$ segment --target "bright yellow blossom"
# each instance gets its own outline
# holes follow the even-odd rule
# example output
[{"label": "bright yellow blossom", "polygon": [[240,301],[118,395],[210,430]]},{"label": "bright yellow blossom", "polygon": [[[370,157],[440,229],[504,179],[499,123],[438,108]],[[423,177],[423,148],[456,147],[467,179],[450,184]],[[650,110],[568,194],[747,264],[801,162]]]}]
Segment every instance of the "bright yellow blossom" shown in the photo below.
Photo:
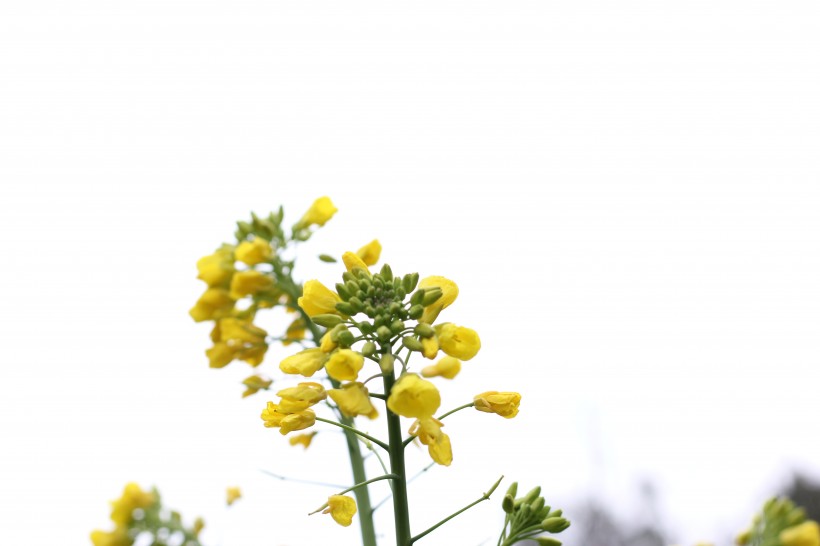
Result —
[{"label": "bright yellow blossom", "polygon": [[302,445],[306,450],[310,445],[313,438],[318,432],[314,432],[292,436],[289,440],[290,446]]},{"label": "bright yellow blossom", "polygon": [[340,389],[332,389],[328,391],[328,395],[338,405],[340,410],[348,417],[354,417],[362,415],[374,420],[378,416],[378,412],[371,402],[368,389],[362,383],[356,382],[350,382],[342,385]]},{"label": "bright yellow blossom", "polygon": [[273,285],[273,279],[267,275],[259,271],[252,269],[237,272],[233,275],[230,286],[230,296],[235,299],[239,299],[245,296],[252,295],[270,289]]},{"label": "bright yellow blossom", "polygon": [[475,409],[479,411],[490,413],[495,413],[505,418],[513,418],[518,414],[521,395],[515,392],[506,392],[488,391],[474,396]]},{"label": "bright yellow blossom", "polygon": [[779,538],[782,546],[820,546],[820,527],[817,522],[809,520],[795,526],[790,527],[781,531]]},{"label": "bright yellow blossom", "polygon": [[409,431],[410,435],[417,436],[422,444],[428,446],[428,452],[433,460],[440,465],[449,466],[452,461],[452,450],[449,436],[441,431],[442,422],[434,418],[430,417],[429,418],[419,419],[414,422]]},{"label": "bright yellow blossom", "polygon": [[234,247],[229,245],[224,245],[212,254],[204,257],[197,261],[198,274],[197,278],[203,280],[210,287],[226,287],[230,279],[234,272]]},{"label": "bright yellow blossom", "polygon": [[394,413],[401,416],[421,419],[431,417],[438,409],[441,402],[440,394],[434,384],[421,378],[417,374],[405,374],[398,379],[392,388],[387,401],[388,408]]},{"label": "bright yellow blossom", "polygon": [[441,350],[448,355],[459,359],[465,361],[469,360],[475,356],[481,347],[479,336],[475,331],[469,328],[458,326],[452,323],[445,323],[435,326],[435,329],[439,344]]},{"label": "bright yellow blossom", "polygon": [[461,371],[461,362],[457,359],[449,356],[445,356],[439,360],[436,364],[423,368],[421,372],[423,377],[433,377],[440,376],[448,379],[452,379]]},{"label": "bright yellow blossom", "polygon": [[330,513],[331,517],[339,524],[346,527],[351,525],[353,516],[357,513],[357,508],[355,500],[351,497],[340,495],[333,495],[328,498],[327,508],[321,513],[325,514]]},{"label": "bright yellow blossom", "polygon": [[147,507],[154,503],[156,499],[154,493],[143,491],[138,484],[131,482],[126,485],[120,498],[111,502],[112,506],[111,519],[119,526],[126,527],[131,520],[133,511],[138,508],[142,509]]},{"label": "bright yellow blossom", "polygon": [[309,428],[315,424],[315,413],[309,409],[289,414],[281,420],[279,426],[281,435],[285,435],[290,432]]},{"label": "bright yellow blossom", "polygon": [[331,219],[338,209],[333,204],[329,197],[324,196],[315,200],[297,224],[297,227],[308,227],[313,224],[322,226]]},{"label": "bright yellow blossom", "polygon": [[228,487],[226,491],[226,501],[228,506],[230,506],[242,497],[241,491],[239,487]]},{"label": "bright yellow blossom", "polygon": [[341,302],[341,298],[334,292],[329,289],[317,280],[310,280],[305,283],[302,296],[298,300],[298,304],[310,318],[320,314],[340,314],[335,307],[336,304]]},{"label": "bright yellow blossom", "polygon": [[193,308],[190,309],[189,314],[196,322],[200,322],[219,319],[229,313],[234,307],[235,301],[230,295],[227,290],[220,288],[208,288],[198,300]]},{"label": "bright yellow blossom", "polygon": [[93,546],[130,546],[133,542],[125,528],[119,527],[109,532],[98,530],[93,531],[90,536]]},{"label": "bright yellow blossom", "polygon": [[236,249],[235,253],[236,259],[250,266],[256,265],[269,260],[272,255],[272,247],[268,241],[259,237],[255,237],[252,241],[243,241]]},{"label": "bright yellow blossom", "polygon": [[294,387],[286,388],[277,393],[281,398],[296,401],[307,402],[312,405],[324,400],[328,397],[324,388],[321,384],[313,382],[303,382]]},{"label": "bright yellow blossom", "polygon": [[422,354],[425,358],[433,360],[437,356],[439,349],[439,344],[437,339],[434,335],[430,337],[421,339],[422,350]]},{"label": "bright yellow blossom", "polygon": [[376,264],[379,260],[382,247],[378,240],[374,239],[374,240],[360,248],[356,253],[366,265],[371,266]]},{"label": "bright yellow blossom", "polygon": [[342,256],[342,260],[348,272],[352,272],[357,268],[369,273],[369,270],[366,263],[356,254],[352,252],[345,252]]},{"label": "bright yellow blossom", "polygon": [[280,370],[289,374],[299,374],[306,377],[310,377],[324,366],[328,356],[319,348],[310,348],[302,351],[288,357],[281,361],[280,366]]},{"label": "bright yellow blossom", "polygon": [[329,376],[339,381],[355,381],[364,364],[364,358],[362,354],[349,349],[340,349],[331,354],[330,358],[325,365],[325,369]]},{"label": "bright yellow blossom", "polygon": [[442,290],[442,296],[433,303],[425,308],[420,321],[425,323],[432,324],[442,310],[452,304],[457,298],[459,291],[456,283],[442,276],[430,276],[421,280],[418,285],[419,288],[430,288],[437,287]]}]

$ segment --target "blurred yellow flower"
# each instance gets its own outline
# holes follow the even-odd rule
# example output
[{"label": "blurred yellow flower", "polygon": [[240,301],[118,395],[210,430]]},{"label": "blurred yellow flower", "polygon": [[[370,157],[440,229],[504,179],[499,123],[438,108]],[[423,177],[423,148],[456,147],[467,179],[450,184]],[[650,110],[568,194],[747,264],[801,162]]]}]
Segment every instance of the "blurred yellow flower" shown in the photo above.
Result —
[{"label": "blurred yellow flower", "polygon": [[147,507],[155,502],[155,495],[151,492],[143,491],[138,484],[131,482],[126,485],[120,498],[111,502],[112,506],[111,519],[119,526],[126,527],[131,520],[133,511],[138,508],[142,509]]},{"label": "blurred yellow flower", "polygon": [[379,241],[375,239],[369,243],[360,248],[356,253],[366,265],[371,266],[376,264],[379,260],[382,247]]},{"label": "blurred yellow flower", "polygon": [[206,350],[206,355],[209,360],[209,367],[214,368],[221,368],[227,365],[236,357],[237,349],[222,342],[216,342],[212,348]]},{"label": "blurred yellow flower", "polygon": [[323,367],[328,357],[320,348],[310,348],[302,351],[286,358],[280,362],[280,370],[289,374],[299,374],[306,377],[310,377]]},{"label": "blurred yellow flower", "polygon": [[518,414],[521,395],[515,392],[508,392],[488,391],[474,396],[475,409],[479,411],[490,413],[495,413],[505,418],[513,418]]},{"label": "blurred yellow flower", "polygon": [[362,415],[374,420],[378,416],[378,412],[371,402],[368,389],[361,383],[357,382],[350,382],[342,385],[340,389],[332,389],[328,391],[329,397],[338,405],[340,410],[348,417],[354,417]]},{"label": "blurred yellow flower", "polygon": [[309,409],[289,414],[282,419],[279,424],[280,432],[283,436],[292,431],[302,430],[310,427],[315,424],[315,413]]},{"label": "blurred yellow flower", "polygon": [[452,323],[443,323],[434,327],[438,338],[440,349],[448,355],[459,359],[465,361],[469,360],[475,356],[480,349],[481,345],[478,334],[473,330],[469,328],[458,326]]},{"label": "blurred yellow flower", "polygon": [[820,527],[817,522],[809,520],[795,526],[790,527],[781,531],[779,538],[782,546],[820,546]]},{"label": "blurred yellow flower", "polygon": [[293,436],[289,439],[290,446],[302,445],[306,450],[310,445],[313,438],[318,432],[313,432],[305,434],[301,434]]},{"label": "blurred yellow flower", "polygon": [[93,546],[130,546],[133,542],[129,536],[127,530],[124,528],[119,527],[114,530],[109,532],[98,530],[93,531],[90,536]]},{"label": "blurred yellow flower", "polygon": [[235,253],[236,259],[250,266],[256,265],[269,260],[273,253],[270,243],[264,239],[257,237],[250,241],[243,241],[236,249]]},{"label": "blurred yellow flower", "polygon": [[220,288],[208,288],[198,300],[193,308],[190,309],[189,314],[196,322],[201,322],[209,320],[215,320],[221,318],[230,312],[234,308],[235,301],[230,295],[227,290]]},{"label": "blurred yellow flower", "polygon": [[284,389],[278,392],[277,395],[284,399],[295,401],[306,402],[311,406],[327,398],[327,394],[324,388],[321,384],[313,382],[301,382],[297,386]]},{"label": "blurred yellow flower", "polygon": [[432,416],[439,408],[441,401],[439,392],[433,383],[422,379],[417,374],[404,374],[396,381],[391,390],[387,402],[388,408],[394,413],[401,416],[421,419]]},{"label": "blurred yellow flower", "polygon": [[298,227],[307,227],[311,225],[317,225],[322,226],[333,217],[338,210],[327,195],[315,200],[308,210],[305,213],[297,224]]},{"label": "blurred yellow flower", "polygon": [[441,276],[430,276],[421,280],[418,285],[419,288],[430,288],[437,287],[442,290],[442,296],[436,301],[425,308],[423,313],[419,321],[432,324],[442,310],[452,304],[456,299],[459,293],[458,286],[453,281]]},{"label": "blurred yellow flower", "polygon": [[351,497],[340,495],[333,495],[328,498],[328,507],[322,513],[326,514],[330,513],[331,517],[339,524],[346,527],[351,525],[353,516],[357,513],[357,508],[355,500]]},{"label": "blurred yellow flower", "polygon": [[242,394],[243,398],[254,394],[261,390],[266,390],[272,384],[272,380],[258,375],[252,375],[241,382],[248,388]]},{"label": "blurred yellow flower", "polygon": [[329,359],[325,365],[325,369],[329,376],[339,381],[355,381],[364,364],[364,359],[363,355],[355,351],[348,349],[339,349],[330,355]]},{"label": "blurred yellow flower", "polygon": [[310,280],[305,283],[302,296],[298,300],[298,304],[310,318],[320,314],[340,314],[335,307],[336,304],[341,302],[341,298],[334,292],[329,289],[317,280]]},{"label": "blurred yellow flower", "polygon": [[357,268],[369,273],[369,270],[366,263],[356,254],[352,252],[345,252],[342,256],[342,260],[345,265],[348,272],[353,272],[353,270]]},{"label": "blurred yellow flower", "polygon": [[267,275],[254,269],[239,271],[233,275],[230,286],[230,296],[235,299],[239,299],[245,296],[252,295],[270,289],[273,285],[273,279]]},{"label": "blurred yellow flower", "polygon": [[423,368],[421,372],[422,376],[427,377],[434,377],[439,376],[448,379],[452,379],[461,371],[461,363],[457,358],[446,356],[439,360],[436,364]]},{"label": "blurred yellow flower", "polygon": [[216,250],[213,254],[206,256],[197,261],[198,274],[197,278],[206,282],[209,287],[226,287],[230,279],[234,272],[234,247],[229,245],[223,245],[220,249]]},{"label": "blurred yellow flower", "polygon": [[332,339],[332,331],[328,330],[322,337],[320,343],[320,347],[323,352],[328,353],[332,352],[336,348],[338,347],[338,343],[334,342]]},{"label": "blurred yellow flower", "polygon": [[230,506],[242,497],[241,491],[239,487],[228,487],[226,491],[226,501],[228,506]]}]

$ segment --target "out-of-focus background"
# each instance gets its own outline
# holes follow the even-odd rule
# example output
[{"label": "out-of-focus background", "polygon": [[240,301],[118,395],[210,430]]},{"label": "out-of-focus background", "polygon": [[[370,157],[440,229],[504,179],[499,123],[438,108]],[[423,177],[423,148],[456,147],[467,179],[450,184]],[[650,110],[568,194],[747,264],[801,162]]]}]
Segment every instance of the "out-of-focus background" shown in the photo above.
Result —
[{"label": "out-of-focus background", "polygon": [[[688,544],[707,538],[726,544],[768,496],[791,489],[816,506],[820,476],[817,369],[820,340],[820,6],[813,2],[417,2],[408,4],[181,0],[122,2],[76,0],[0,3],[0,281],[2,285],[0,396],[0,543],[89,545],[88,532],[107,526],[108,504],[129,480],[159,487],[168,505],[207,521],[202,542],[215,546],[357,544],[357,527],[341,529],[326,516],[306,517],[332,490],[266,477],[259,468],[301,479],[350,482],[339,434],[323,433],[305,453],[260,424],[264,393],[241,401],[239,381],[251,372],[243,362],[218,371],[207,368],[208,326],[194,324],[186,314],[203,289],[193,264],[232,236],[234,221],[284,205],[294,222],[316,197],[329,194],[340,211],[305,247],[298,275],[333,283],[340,271],[313,258],[320,252],[338,255],[378,237],[393,271],[446,275],[462,290],[446,319],[477,329],[484,348],[453,383],[441,386],[446,408],[485,390],[519,390],[524,398],[516,420],[462,411],[446,423],[456,453],[452,468],[435,468],[412,485],[412,519],[416,532],[477,497],[502,473],[526,489],[536,484],[575,521],[564,542],[586,546]],[[498,497],[449,523],[425,544],[493,544],[502,520]],[[225,509],[225,486],[241,486],[245,498]],[[264,369],[272,371],[288,351],[273,346]],[[391,515],[383,508],[377,523],[389,545]],[[411,456],[414,470],[428,461],[424,452]]]}]

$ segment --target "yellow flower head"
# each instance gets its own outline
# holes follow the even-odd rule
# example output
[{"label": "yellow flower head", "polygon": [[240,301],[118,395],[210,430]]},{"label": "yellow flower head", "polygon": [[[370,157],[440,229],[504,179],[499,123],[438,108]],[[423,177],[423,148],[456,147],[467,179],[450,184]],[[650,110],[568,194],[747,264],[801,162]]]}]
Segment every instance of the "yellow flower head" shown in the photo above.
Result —
[{"label": "yellow flower head", "polygon": [[227,290],[220,288],[208,288],[198,300],[193,308],[190,309],[189,314],[196,322],[201,322],[209,320],[216,320],[230,313],[234,306],[235,301],[230,295]]},{"label": "yellow flower head", "polygon": [[314,405],[319,402],[327,399],[327,394],[324,388],[321,384],[313,382],[303,382],[294,387],[287,388],[278,392],[277,395],[284,399],[301,402],[306,402],[310,405]]},{"label": "yellow flower head", "polygon": [[228,487],[226,491],[226,501],[228,506],[232,505],[235,502],[242,497],[241,491],[239,487]]},{"label": "yellow flower head", "polygon": [[133,511],[138,508],[145,508],[153,504],[156,500],[153,493],[143,491],[138,484],[131,482],[126,485],[120,498],[111,502],[112,506],[111,519],[119,526],[126,527],[131,520]]},{"label": "yellow flower head", "polygon": [[235,255],[237,260],[241,261],[250,266],[256,265],[269,260],[273,253],[270,243],[264,239],[257,237],[250,241],[244,241],[236,248]]},{"label": "yellow flower head", "polygon": [[474,396],[475,409],[479,411],[490,413],[495,413],[505,418],[513,418],[518,414],[521,395],[515,392],[506,392],[488,391]]},{"label": "yellow flower head", "polygon": [[352,272],[357,268],[369,273],[369,270],[366,263],[356,254],[352,252],[346,252],[342,255],[342,259],[348,272]]},{"label": "yellow flower head", "polygon": [[417,374],[404,374],[396,381],[391,390],[387,402],[388,408],[394,413],[401,416],[421,419],[431,417],[439,408],[441,401],[439,392],[433,383],[422,379]]},{"label": "yellow flower head", "polygon": [[820,546],[820,527],[817,522],[809,520],[795,526],[782,530],[779,536],[782,546]]},{"label": "yellow flower head", "polygon": [[302,351],[286,358],[280,362],[280,370],[289,374],[299,374],[306,377],[310,377],[323,367],[328,357],[320,348],[310,348]]},{"label": "yellow flower head", "polygon": [[329,197],[324,196],[315,200],[297,224],[297,227],[308,227],[311,225],[317,225],[322,226],[331,219],[338,209],[333,204]]},{"label": "yellow flower head", "polygon": [[235,299],[239,299],[245,296],[252,295],[268,290],[273,286],[273,279],[267,275],[254,269],[237,272],[233,275],[230,286],[230,296]]},{"label": "yellow flower head", "polygon": [[339,381],[355,381],[364,364],[364,358],[362,354],[349,349],[341,349],[332,353],[325,366],[327,373],[333,378]]},{"label": "yellow flower head", "polygon": [[331,517],[339,524],[346,527],[351,525],[353,516],[357,513],[357,508],[355,500],[351,497],[340,495],[333,495],[328,498],[327,507],[322,513],[326,514],[330,513]]},{"label": "yellow flower head", "polygon": [[204,281],[210,287],[226,287],[230,279],[234,272],[234,247],[229,245],[224,245],[212,254],[204,257],[197,261],[198,274],[197,278]]},{"label": "yellow flower head", "polygon": [[481,346],[480,340],[478,334],[472,329],[455,325],[451,323],[445,323],[435,326],[435,329],[439,344],[441,350],[448,355],[459,359],[465,361],[469,360],[475,356],[479,350]]},{"label": "yellow flower head", "polygon": [[133,542],[128,534],[127,529],[119,527],[114,530],[109,532],[98,530],[93,531],[90,536],[93,546],[131,546]]},{"label": "yellow flower head", "polygon": [[302,445],[304,449],[307,449],[310,445],[314,436],[318,433],[314,431],[315,432],[292,436],[289,440],[290,446]]},{"label": "yellow flower head", "polygon": [[362,383],[356,382],[350,382],[342,385],[341,389],[332,389],[327,392],[330,397],[338,406],[340,410],[348,417],[355,417],[361,415],[374,419],[378,416],[378,412],[371,402],[368,389]]},{"label": "yellow flower head", "polygon": [[371,266],[376,264],[379,260],[382,247],[378,240],[375,239],[359,249],[356,253],[366,265]]},{"label": "yellow flower head", "polygon": [[341,302],[341,298],[334,292],[329,289],[317,280],[310,280],[305,283],[302,296],[298,300],[298,305],[311,317],[321,314],[340,314],[335,307],[336,304]]},{"label": "yellow flower head", "polygon": [[263,377],[259,375],[252,375],[241,382],[248,388],[242,394],[243,398],[254,394],[261,390],[267,390],[272,383],[272,380]]},{"label": "yellow flower head", "polygon": [[432,324],[442,310],[450,305],[456,300],[459,291],[456,283],[442,276],[430,276],[421,280],[418,285],[419,288],[430,288],[437,287],[442,290],[442,296],[436,301],[425,308],[420,321],[425,323]]},{"label": "yellow flower head", "polygon": [[409,431],[410,435],[417,436],[422,444],[428,446],[428,452],[433,460],[440,465],[449,466],[452,461],[452,450],[449,436],[441,431],[442,423],[436,419],[431,417],[415,420]]},{"label": "yellow flower head", "polygon": [[452,379],[461,371],[461,363],[457,358],[446,356],[439,360],[436,364],[423,368],[421,374],[425,377],[434,377],[439,376],[448,379]]}]

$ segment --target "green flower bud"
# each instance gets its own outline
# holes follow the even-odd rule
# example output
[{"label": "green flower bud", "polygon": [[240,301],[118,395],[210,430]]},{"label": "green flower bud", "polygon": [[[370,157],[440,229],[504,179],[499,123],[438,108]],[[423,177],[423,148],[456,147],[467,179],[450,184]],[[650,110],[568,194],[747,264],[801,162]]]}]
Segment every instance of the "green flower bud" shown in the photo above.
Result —
[{"label": "green flower bud", "polygon": [[412,305],[416,305],[421,304],[424,298],[425,293],[425,289],[420,289],[413,293],[411,297],[410,301]]},{"label": "green flower bud", "polygon": [[378,276],[374,276],[372,279],[372,284],[378,289],[383,289],[385,285],[384,284],[383,280]]},{"label": "green flower bud", "polygon": [[244,221],[238,221],[237,224],[238,229],[238,233],[241,234],[241,237],[237,237],[237,239],[245,239],[248,234],[252,233],[253,227],[248,223]]},{"label": "green flower bud", "polygon": [[339,345],[346,347],[350,347],[355,341],[353,334],[348,330],[346,329],[338,334],[338,341]]},{"label": "green flower bud", "polygon": [[419,273],[411,273],[404,276],[402,282],[402,286],[405,292],[408,293],[413,291],[417,285],[419,280]]},{"label": "green flower bud", "polygon": [[346,315],[351,316],[355,315],[356,311],[353,306],[346,302],[340,302],[335,305],[335,308],[340,312]]},{"label": "green flower bud", "polygon": [[404,300],[406,296],[406,292],[403,287],[400,287],[395,290],[395,294],[394,296],[398,301],[402,301]]},{"label": "green flower bud", "polygon": [[430,305],[439,299],[440,299],[444,292],[438,287],[431,287],[424,290],[424,296],[422,301],[422,305],[426,306]]},{"label": "green flower bud", "polygon": [[413,337],[403,337],[402,340],[402,345],[412,351],[422,352],[423,348],[422,343],[417,339]]},{"label": "green flower bud", "polygon": [[533,513],[537,514],[541,511],[545,504],[544,498],[543,497],[540,497],[536,498],[532,505],[532,509]]},{"label": "green flower bud", "polygon": [[552,533],[558,533],[564,530],[570,526],[570,522],[562,517],[550,517],[542,521],[541,526],[544,531]]},{"label": "green flower bud", "polygon": [[561,546],[562,542],[554,538],[550,537],[537,537],[532,539],[536,542],[538,546]]},{"label": "green flower bud", "polygon": [[318,256],[321,261],[327,263],[336,263],[337,261],[335,257],[325,254],[321,254]]},{"label": "green flower bud", "polygon": [[380,270],[380,274],[386,281],[391,282],[393,279],[393,275],[392,270],[388,264],[384,264]]},{"label": "green flower bud", "polygon": [[502,500],[502,509],[507,513],[512,513],[514,506],[514,500],[513,496],[507,493]]},{"label": "green flower bud", "polygon": [[338,337],[340,333],[347,330],[347,326],[343,324],[339,324],[330,330],[330,338],[334,343],[338,343]]},{"label": "green flower bud", "polygon": [[352,273],[345,271],[342,275],[343,280],[347,283],[350,282],[356,282],[356,280]]},{"label": "green flower bud", "polygon": [[532,504],[536,498],[540,495],[541,489],[540,485],[536,487],[529,491],[523,498],[523,502],[528,504]]},{"label": "green flower bud", "polygon": [[509,495],[514,498],[517,492],[518,482],[513,482],[509,487],[506,494]]},{"label": "green flower bud", "polygon": [[361,354],[366,357],[372,356],[376,352],[377,348],[373,342],[368,341],[363,345],[361,350]]},{"label": "green flower bud", "polygon": [[341,323],[343,319],[339,315],[331,314],[320,314],[312,317],[311,320],[316,324],[323,327],[327,328],[331,328]]},{"label": "green flower bud", "polygon": [[367,316],[371,318],[375,318],[376,314],[376,309],[370,305],[366,305],[363,311]]},{"label": "green flower bud", "polygon": [[395,357],[391,354],[385,354],[380,358],[379,365],[382,372],[388,374],[393,373]]},{"label": "green flower bud", "polygon": [[421,317],[424,311],[424,307],[420,304],[416,304],[411,307],[408,311],[409,318],[413,319],[417,319]]},{"label": "green flower bud", "polygon": [[342,299],[346,301],[350,298],[351,294],[348,290],[346,284],[342,283],[336,283],[335,285],[336,291]]},{"label": "green flower bud", "polygon": [[402,307],[401,306],[398,302],[394,302],[389,305],[388,311],[389,310],[390,315],[396,315],[400,312]]},{"label": "green flower bud", "polygon": [[391,331],[395,334],[398,334],[405,329],[405,323],[400,320],[396,320],[391,323],[390,327]]},{"label": "green flower bud", "polygon": [[549,514],[549,517],[561,517],[563,513],[562,509],[556,509]]},{"label": "green flower bud", "polygon": [[433,327],[426,323],[418,323],[414,329],[414,334],[424,338],[428,338],[432,337],[435,333]]},{"label": "green flower bud", "polygon": [[356,295],[358,296],[359,289],[358,285],[354,282],[353,281],[349,281],[349,282],[344,283],[344,285],[350,296]]},{"label": "green flower bud", "polygon": [[380,341],[387,341],[393,335],[391,331],[387,326],[381,325],[376,330],[376,334]]},{"label": "green flower bud", "polygon": [[364,310],[364,305],[362,301],[358,298],[354,296],[348,299],[348,303],[354,308],[356,312],[360,312],[363,308]]},{"label": "green flower bud", "polygon": [[360,332],[366,335],[372,333],[375,329],[371,322],[364,321],[356,323],[356,327],[360,330]]}]

